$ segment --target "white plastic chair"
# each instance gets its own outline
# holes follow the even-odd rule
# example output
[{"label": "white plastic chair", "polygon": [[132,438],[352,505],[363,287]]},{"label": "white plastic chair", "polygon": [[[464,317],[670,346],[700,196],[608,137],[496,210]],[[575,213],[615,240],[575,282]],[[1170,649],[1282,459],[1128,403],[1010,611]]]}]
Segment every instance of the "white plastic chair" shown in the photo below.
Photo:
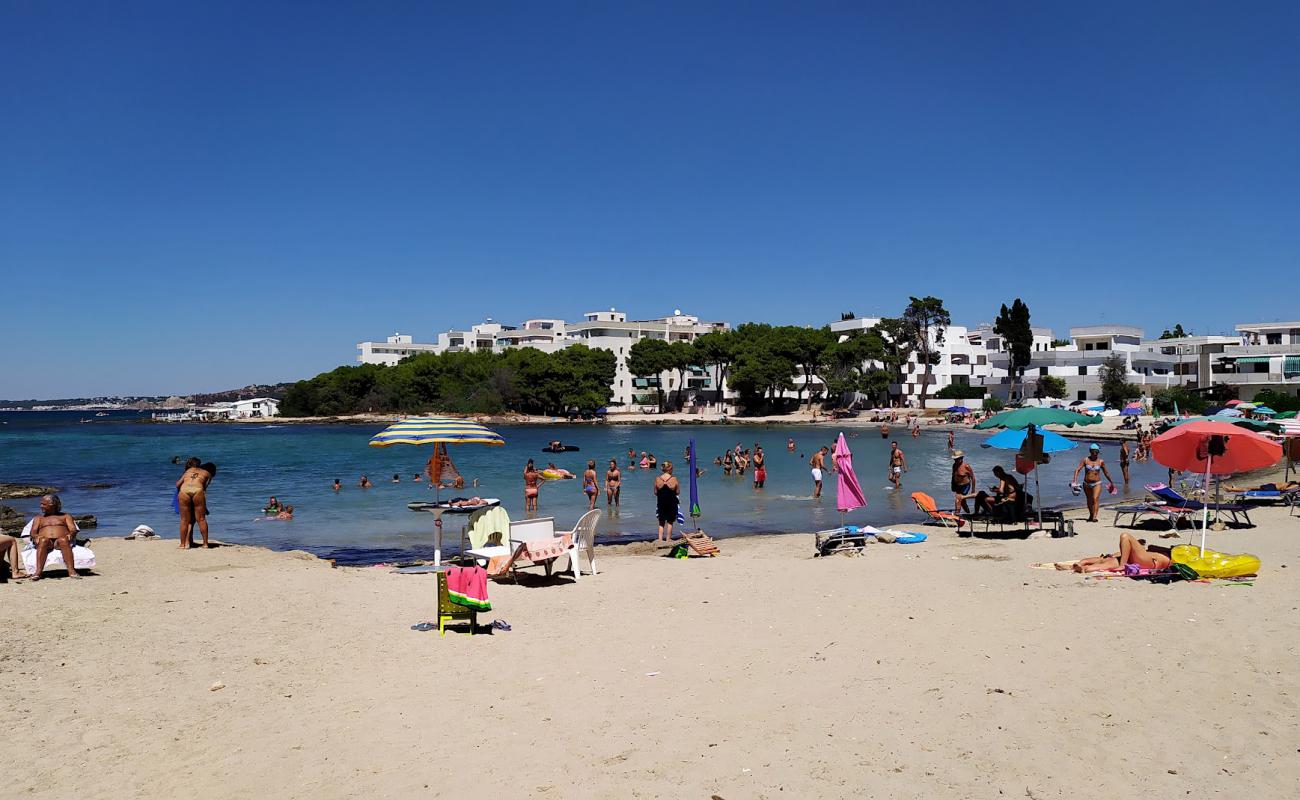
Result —
[{"label": "white plastic chair", "polygon": [[597,574],[594,545],[595,534],[601,511],[596,509],[587,512],[579,519],[571,533],[571,541],[566,553],[569,558],[570,567],[576,582],[580,577],[580,553],[585,550],[590,566],[589,572],[593,575]]}]

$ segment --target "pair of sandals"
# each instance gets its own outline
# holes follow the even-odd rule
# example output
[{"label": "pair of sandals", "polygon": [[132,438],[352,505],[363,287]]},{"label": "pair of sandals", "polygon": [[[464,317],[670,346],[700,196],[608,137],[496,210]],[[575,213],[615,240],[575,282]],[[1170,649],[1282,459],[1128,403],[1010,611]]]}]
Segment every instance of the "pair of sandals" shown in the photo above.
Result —
[{"label": "pair of sandals", "polygon": [[[508,632],[512,629],[509,623],[499,619],[494,619],[489,627],[493,630],[499,630],[504,632]],[[437,629],[437,624],[425,621],[411,626],[412,630],[425,632]]]}]

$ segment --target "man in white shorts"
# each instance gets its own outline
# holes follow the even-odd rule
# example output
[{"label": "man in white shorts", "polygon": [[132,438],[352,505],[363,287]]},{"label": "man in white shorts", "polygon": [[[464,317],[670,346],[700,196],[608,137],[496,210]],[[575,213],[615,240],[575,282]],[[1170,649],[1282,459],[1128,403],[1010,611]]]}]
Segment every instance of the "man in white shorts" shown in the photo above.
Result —
[{"label": "man in white shorts", "polygon": [[825,455],[829,450],[824,446],[815,452],[810,462],[812,478],[814,483],[813,498],[818,498],[821,496]]},{"label": "man in white shorts", "polygon": [[904,453],[899,447],[897,441],[892,441],[891,446],[889,466],[889,481],[897,488],[901,486],[901,475],[908,470]]}]

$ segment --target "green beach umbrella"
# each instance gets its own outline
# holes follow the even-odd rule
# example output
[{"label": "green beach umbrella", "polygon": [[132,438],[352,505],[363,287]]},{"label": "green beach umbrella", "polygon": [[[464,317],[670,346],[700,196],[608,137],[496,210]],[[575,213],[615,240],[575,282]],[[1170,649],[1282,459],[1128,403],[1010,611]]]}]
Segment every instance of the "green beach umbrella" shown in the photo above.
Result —
[{"label": "green beach umbrella", "polygon": [[1031,426],[1040,427],[1048,425],[1062,425],[1066,426],[1099,424],[1103,421],[1101,416],[1084,415],[1062,409],[1034,407],[1027,407],[1003,412],[975,425],[975,429],[984,430],[998,428],[1018,430]]},{"label": "green beach umbrella", "polygon": [[1281,420],[1292,419],[1296,418],[1299,412],[1295,411],[1289,411],[1278,413],[1275,417],[1276,420]]},{"label": "green beach umbrella", "polygon": [[1282,433],[1282,426],[1268,421],[1248,419],[1241,417],[1228,417],[1216,415],[1217,416],[1199,416],[1178,420],[1167,426],[1166,430],[1189,423],[1198,422],[1225,422],[1249,430],[1257,432]]}]

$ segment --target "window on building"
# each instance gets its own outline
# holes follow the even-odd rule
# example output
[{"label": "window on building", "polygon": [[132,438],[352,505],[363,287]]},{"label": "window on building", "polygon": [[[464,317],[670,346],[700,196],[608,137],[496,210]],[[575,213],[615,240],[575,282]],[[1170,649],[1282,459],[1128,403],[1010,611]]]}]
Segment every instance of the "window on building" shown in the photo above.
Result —
[{"label": "window on building", "polygon": [[[1079,366],[1078,369],[1078,374],[1081,376],[1087,376],[1087,366]],[[1087,399],[1085,398],[1079,398],[1082,399]]]},{"label": "window on building", "polygon": [[1048,376],[1048,367],[1044,366],[1039,368],[1039,373],[1038,371],[1039,376]]},{"label": "window on building", "polygon": [[977,358],[977,365],[987,365],[987,356],[983,355],[979,355]]},{"label": "window on building", "polygon": [[1109,343],[1105,342],[1098,342],[1093,349],[1100,350],[1109,350]]},{"label": "window on building", "polygon": [[1087,401],[1086,391],[1081,390],[1077,392],[1077,399],[1080,401]]},{"label": "window on building", "polygon": [[1266,335],[1266,344],[1271,345],[1278,345],[1282,344],[1282,333],[1270,333]]}]

